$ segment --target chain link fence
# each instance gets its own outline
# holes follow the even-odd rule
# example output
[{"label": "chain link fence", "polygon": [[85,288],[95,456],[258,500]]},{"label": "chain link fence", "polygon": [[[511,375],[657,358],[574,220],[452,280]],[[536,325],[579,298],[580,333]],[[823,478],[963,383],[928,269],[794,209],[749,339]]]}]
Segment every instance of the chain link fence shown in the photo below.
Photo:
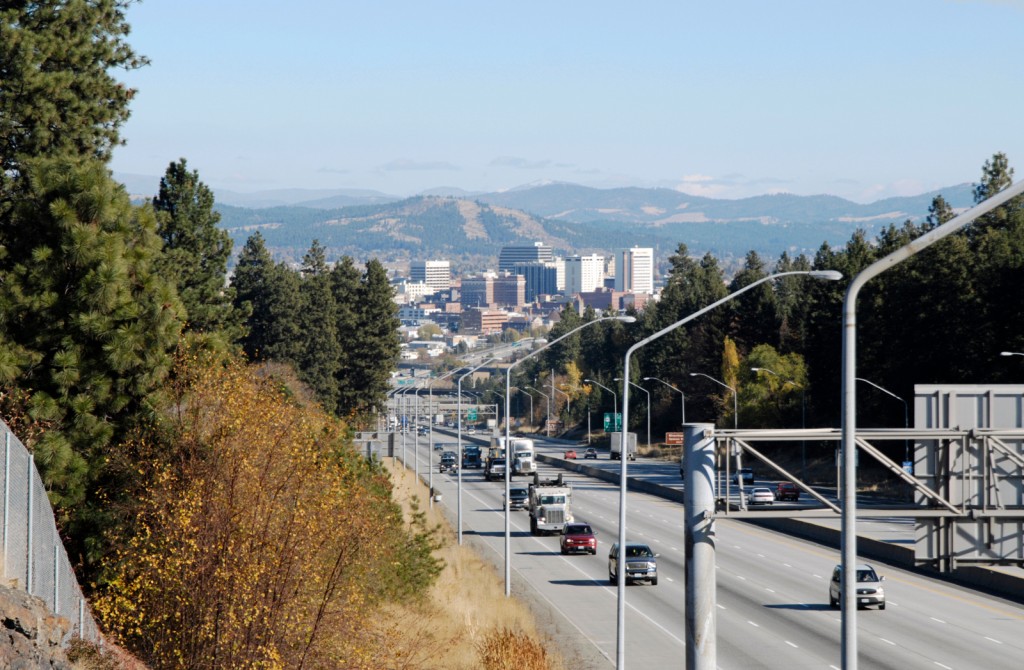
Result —
[{"label": "chain link fence", "polygon": [[5,584],[23,590],[43,600],[52,612],[68,620],[71,624],[65,643],[72,637],[80,637],[98,644],[102,642],[101,635],[77,580],[57,530],[52,509],[45,490],[30,453],[4,422],[0,421],[3,445],[3,460],[0,476],[2,487],[1,511],[3,516],[2,543],[2,570]]}]

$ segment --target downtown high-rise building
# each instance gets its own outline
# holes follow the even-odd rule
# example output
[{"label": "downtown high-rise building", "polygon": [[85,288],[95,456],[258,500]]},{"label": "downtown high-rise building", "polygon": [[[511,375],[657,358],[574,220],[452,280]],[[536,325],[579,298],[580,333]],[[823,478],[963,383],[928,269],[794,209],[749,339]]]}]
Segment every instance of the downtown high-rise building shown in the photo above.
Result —
[{"label": "downtown high-rise building", "polygon": [[616,291],[650,294],[654,292],[654,269],[653,248],[646,248],[635,247],[618,252],[615,265],[615,282],[614,287]]},{"label": "downtown high-rise building", "polygon": [[569,256],[564,259],[565,267],[565,295],[573,295],[579,293],[592,292],[603,285],[604,271],[604,256],[594,254],[586,256]]},{"label": "downtown high-rise building", "polygon": [[541,242],[536,242],[532,245],[514,246],[505,246],[500,250],[498,267],[499,271],[513,272],[515,263],[543,262],[550,262],[554,260],[552,247],[545,245]]},{"label": "downtown high-rise building", "polygon": [[414,282],[421,282],[427,284],[434,293],[446,291],[451,287],[451,275],[450,262],[446,260],[427,260],[423,261],[413,260],[410,266],[410,279]]}]

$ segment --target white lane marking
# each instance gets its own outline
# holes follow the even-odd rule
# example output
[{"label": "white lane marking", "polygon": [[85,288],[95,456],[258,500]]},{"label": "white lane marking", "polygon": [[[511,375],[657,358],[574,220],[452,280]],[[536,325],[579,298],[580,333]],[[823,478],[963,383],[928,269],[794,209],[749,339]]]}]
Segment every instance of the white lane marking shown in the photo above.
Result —
[{"label": "white lane marking", "polygon": [[893,646],[896,646],[896,643],[889,640],[885,638],[881,638],[881,636],[879,639],[884,642],[889,644]]},{"label": "white lane marking", "polygon": [[723,610],[724,610],[728,609],[724,606],[720,604],[716,603],[717,607]]},{"label": "white lane marking", "polygon": [[775,590],[771,589],[772,588],[765,587],[765,590],[770,593],[775,593]]},{"label": "white lane marking", "polygon": [[736,578],[743,581],[746,581],[746,578],[740,575],[736,575]]},{"label": "white lane marking", "polygon": [[945,624],[946,622],[940,619],[934,617],[930,617],[932,620],[942,624]]},{"label": "white lane marking", "polygon": [[785,563],[781,564],[785,567],[789,568],[793,567],[791,565],[787,563]]},{"label": "white lane marking", "polygon": [[989,637],[986,636],[985,639],[1000,645],[1003,644],[1002,642],[993,638]]},{"label": "white lane marking", "polygon": [[813,574],[813,577],[816,579],[822,579],[821,575]]},{"label": "white lane marking", "polygon": [[937,661],[933,663],[938,666],[947,670],[952,670],[952,668]]},{"label": "white lane marking", "polygon": [[799,648],[798,645],[790,641],[787,640],[784,642],[794,648]]},{"label": "white lane marking", "polygon": [[759,628],[760,626],[754,622],[748,620],[748,624],[753,625],[751,626],[757,627]]}]

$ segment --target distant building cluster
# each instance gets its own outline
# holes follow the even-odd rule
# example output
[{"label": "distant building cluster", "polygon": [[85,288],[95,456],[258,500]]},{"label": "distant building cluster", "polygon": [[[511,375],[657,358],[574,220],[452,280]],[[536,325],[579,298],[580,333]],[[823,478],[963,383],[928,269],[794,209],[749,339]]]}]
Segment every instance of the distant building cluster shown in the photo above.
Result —
[{"label": "distant building cluster", "polygon": [[[500,250],[497,270],[453,276],[450,260],[413,260],[407,276],[394,277],[393,283],[406,341],[403,357],[412,360],[440,355],[462,344],[471,349],[480,339],[512,329],[526,333],[536,327],[550,327],[567,304],[582,314],[588,306],[600,311],[621,311],[631,308],[642,309],[647,302],[658,298],[653,249],[637,247],[619,250],[610,258],[597,254],[556,257],[551,247],[537,241],[534,245],[506,246]],[[417,339],[427,324],[435,324],[430,342]]]}]

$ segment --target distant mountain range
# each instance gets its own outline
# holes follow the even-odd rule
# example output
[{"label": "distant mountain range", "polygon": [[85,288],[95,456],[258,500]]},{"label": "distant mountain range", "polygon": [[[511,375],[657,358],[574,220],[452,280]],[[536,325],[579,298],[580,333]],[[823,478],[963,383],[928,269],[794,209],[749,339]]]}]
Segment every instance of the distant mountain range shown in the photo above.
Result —
[{"label": "distant mountain range", "polygon": [[[275,258],[298,262],[316,238],[326,247],[330,260],[346,254],[361,262],[373,257],[398,265],[413,259],[450,259],[456,272],[494,268],[502,246],[540,241],[553,246],[558,254],[612,253],[617,249],[637,245],[655,248],[656,259],[661,263],[683,242],[692,254],[713,253],[725,262],[742,257],[751,249],[770,259],[782,253],[813,255],[824,242],[841,247],[859,227],[872,236],[887,224],[923,220],[934,197],[941,194],[955,210],[973,205],[972,184],[963,184],[915,196],[890,198],[863,205],[834,196],[767,195],[735,200],[722,200],[689,195],[669,189],[626,188],[598,189],[565,183],[553,183],[491,193],[470,193],[456,189],[439,189],[409,199],[367,190],[280,190],[249,194],[216,191],[217,207],[238,251],[252,233],[259,229]],[[124,180],[132,194],[141,191]]]}]

